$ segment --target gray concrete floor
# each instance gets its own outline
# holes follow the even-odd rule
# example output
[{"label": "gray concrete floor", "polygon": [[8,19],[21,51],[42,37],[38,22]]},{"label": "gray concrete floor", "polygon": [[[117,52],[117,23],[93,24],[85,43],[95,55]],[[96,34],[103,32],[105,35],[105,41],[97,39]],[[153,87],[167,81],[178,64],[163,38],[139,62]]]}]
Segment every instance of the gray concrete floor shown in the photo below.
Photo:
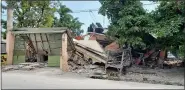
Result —
[{"label": "gray concrete floor", "polygon": [[116,81],[106,80],[92,79],[79,76],[75,74],[70,73],[66,74],[61,74],[60,70],[56,69],[40,69],[42,70],[28,71],[15,71],[3,72],[2,75],[2,88],[5,89],[184,89],[184,86],[163,85],[159,84],[154,84],[140,83],[134,82]]}]

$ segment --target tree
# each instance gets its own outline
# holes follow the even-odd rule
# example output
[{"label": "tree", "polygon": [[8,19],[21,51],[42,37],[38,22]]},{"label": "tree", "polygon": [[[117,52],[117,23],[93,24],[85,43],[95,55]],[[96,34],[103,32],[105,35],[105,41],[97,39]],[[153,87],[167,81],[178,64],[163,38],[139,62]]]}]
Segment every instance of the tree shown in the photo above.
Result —
[{"label": "tree", "polygon": [[184,49],[185,41],[185,33],[183,33],[183,30],[185,30],[185,2],[177,0],[178,1],[159,1],[160,5],[158,6],[157,10],[152,12],[152,17],[153,17],[155,22],[154,31],[158,38],[157,37],[158,43],[159,43],[165,48],[169,49],[170,50],[174,53],[179,53],[180,55],[184,55],[185,53],[185,47]]},{"label": "tree", "polygon": [[143,9],[142,4],[140,1],[136,0],[101,0],[100,2],[102,5],[99,11],[100,14],[105,15],[111,20],[110,26],[108,28],[109,30],[107,34],[111,36],[115,36],[116,35],[120,37],[116,40],[118,40],[120,44],[122,44],[126,42],[133,45],[133,46],[138,45],[143,46],[146,44],[144,38],[144,36],[148,35],[152,32],[153,20],[150,18],[148,13]]},{"label": "tree", "polygon": [[[11,6],[12,5],[13,5],[14,15],[13,14],[14,22],[14,27],[18,27],[16,28],[23,27],[33,28],[44,27],[67,27],[74,31],[78,35],[84,31],[82,30],[80,30],[82,23],[78,21],[78,19],[77,18],[73,18],[73,16],[68,13],[72,12],[72,11],[64,5],[60,4],[62,3],[58,1],[48,1],[50,0],[38,1],[23,0],[19,1],[13,1],[9,0],[11,1],[6,1],[7,4]],[[54,15],[55,12],[59,13],[60,17],[58,20]],[[6,6],[3,7],[6,9]]]},{"label": "tree", "polygon": [[[146,13],[146,11],[142,8],[142,4],[137,0],[108,0],[110,1],[101,0],[100,2],[102,5],[99,11],[102,15],[107,15],[108,17],[111,21],[111,23],[109,27],[108,35],[115,36],[115,35],[119,36],[118,40],[120,43],[127,42],[131,43],[132,44],[138,44],[141,46],[142,44],[149,45],[154,45],[158,44],[161,46],[160,49],[167,49],[171,51],[180,55],[185,56],[185,2],[179,0],[175,1],[171,1],[153,0],[151,1],[158,1],[160,4],[156,10],[150,13]],[[150,35],[150,37],[152,33],[153,35],[157,36],[157,37],[154,42],[149,42],[151,43],[147,44],[144,38],[145,36]]]},{"label": "tree", "polygon": [[64,5],[61,4],[59,9],[57,11],[60,16],[58,20],[56,17],[54,18],[53,27],[67,27],[72,30],[75,34],[77,36],[81,34],[82,32],[83,34],[83,30],[80,29],[83,24],[84,23],[82,23],[77,19],[79,18],[75,18],[70,14],[68,14],[72,12],[72,11]]},{"label": "tree", "polygon": [[[7,2],[6,0],[7,5],[8,6],[6,6],[2,4],[2,13],[4,13],[4,10],[7,10],[7,16],[9,19],[8,18],[9,22],[7,26],[7,21],[6,21],[2,19],[1,18],[2,24],[2,28],[5,29],[5,32],[2,32],[3,39],[6,39],[7,33],[7,28],[9,31],[12,27],[12,23],[11,25],[12,22],[14,24],[13,20],[10,18],[13,18],[13,9],[16,5],[15,6],[16,1],[12,0],[8,0]],[[10,19],[11,19],[11,20],[10,21]],[[8,26],[10,27],[7,27]],[[7,41],[7,43],[8,43],[8,42]]]},{"label": "tree", "polygon": [[1,19],[2,28],[5,29],[5,32],[1,32],[1,33],[3,37],[3,39],[6,39],[6,34],[7,30],[6,32],[7,24],[7,22],[5,20]]},{"label": "tree", "polygon": [[7,5],[8,6],[3,5],[3,8],[6,10],[10,5],[14,11],[13,15],[14,21],[14,27],[19,27],[17,28],[22,27],[51,27],[53,22],[54,16],[55,10],[56,12],[56,7],[58,6],[56,1],[54,1],[56,2],[47,0],[43,1],[37,1],[21,0],[22,1],[8,0],[10,1],[6,1]]},{"label": "tree", "polygon": [[31,27],[33,28],[38,27],[36,28],[41,27],[51,27],[52,25],[52,24],[54,17],[54,12],[56,11],[56,7],[51,7],[50,5],[54,2],[48,1],[50,0],[40,1],[33,1],[23,0],[21,1],[17,1],[16,4],[17,7],[15,7],[14,12],[14,19],[16,23],[16,27]]},{"label": "tree", "polygon": [[[3,5],[2,6],[3,10],[9,10],[9,9],[13,10],[13,19],[14,17],[13,24],[14,24],[13,26],[18,28],[23,27],[51,27],[52,25],[53,20],[54,16],[54,12],[56,11],[56,6],[57,8],[56,2],[51,1],[47,0],[43,1],[34,1],[24,0],[18,1],[12,0],[8,0],[7,2],[6,0],[7,6]],[[4,30],[5,28],[6,30],[6,21],[3,20],[2,22]],[[5,35],[7,31],[3,32],[2,32],[4,40],[5,38],[6,40],[6,35]]]}]

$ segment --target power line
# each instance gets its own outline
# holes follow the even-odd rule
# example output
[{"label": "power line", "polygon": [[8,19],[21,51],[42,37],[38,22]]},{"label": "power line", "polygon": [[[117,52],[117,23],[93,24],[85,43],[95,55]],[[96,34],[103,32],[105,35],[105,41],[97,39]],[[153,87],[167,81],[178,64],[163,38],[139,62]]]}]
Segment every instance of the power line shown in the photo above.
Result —
[{"label": "power line", "polygon": [[[87,10],[79,10],[71,12],[72,13],[77,13],[86,12],[99,11],[99,9],[91,9]],[[150,5],[159,4],[157,3],[151,3],[147,4],[142,4],[145,5]],[[115,10],[117,8],[116,6]]]},{"label": "power line", "polygon": [[87,10],[79,10],[71,12],[72,13],[76,13],[87,12],[98,11],[100,9],[91,9]]},{"label": "power line", "polygon": [[105,16],[103,16],[103,28],[105,25]]},{"label": "power line", "polygon": [[97,21],[96,17],[92,11],[90,11],[90,12],[94,18],[95,20],[96,21]]},{"label": "power line", "polygon": [[95,24],[96,21],[92,15],[90,11],[89,13]]},{"label": "power line", "polygon": [[160,4],[156,2],[152,2],[154,3],[144,4],[142,5],[149,5]]},{"label": "power line", "polygon": [[[86,10],[88,9],[84,10],[79,10],[73,11],[70,13],[75,13],[88,12],[99,11],[99,8],[95,9],[90,9]],[[159,4],[157,3],[151,3],[147,4],[142,4],[145,5],[150,5]],[[8,15],[4,15],[2,16],[6,16]],[[117,8],[116,6],[115,10]],[[114,8],[113,7],[113,9],[114,9]]]}]

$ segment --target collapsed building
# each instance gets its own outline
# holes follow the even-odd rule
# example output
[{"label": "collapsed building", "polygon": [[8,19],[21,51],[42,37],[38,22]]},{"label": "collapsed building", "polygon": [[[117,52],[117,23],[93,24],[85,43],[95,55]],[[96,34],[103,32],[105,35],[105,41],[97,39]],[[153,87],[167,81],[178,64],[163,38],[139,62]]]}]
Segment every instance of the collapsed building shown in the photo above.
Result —
[{"label": "collapsed building", "polygon": [[25,62],[47,62],[48,64],[48,66],[60,66],[61,69],[65,71],[67,71],[68,65],[67,60],[68,62],[68,52],[73,52],[74,48],[75,48],[73,43],[70,31],[68,28],[63,27],[59,28],[18,28],[14,29],[11,31],[14,37],[13,39],[14,44],[10,46],[13,48],[13,58],[11,58],[7,61],[12,62],[12,64],[17,64]]},{"label": "collapsed building", "polygon": [[[121,65],[122,66],[117,69],[123,70],[123,65],[125,66],[129,66],[132,64],[141,65],[141,64],[146,66],[147,65],[150,67],[157,67],[155,66],[159,64],[159,65],[163,64],[163,60],[162,62],[157,62],[162,59],[158,59],[160,58],[164,58],[165,56],[165,52],[155,48],[150,48],[143,51],[136,50],[136,49],[132,47],[128,48],[128,47],[125,49],[121,46],[115,41],[106,36],[105,33],[107,30],[101,27],[102,26],[97,24],[95,27],[92,23],[89,28],[87,34],[82,36],[78,36],[74,38],[73,40],[71,31],[66,28],[20,28],[14,29],[11,31],[13,34],[15,39],[14,40],[14,44],[11,46],[15,49],[13,49],[13,58],[8,60],[14,64],[17,64],[25,62],[47,62],[49,67],[50,66],[58,66],[65,71],[68,71],[69,66],[68,68],[69,61],[73,61],[74,62],[78,65],[82,65],[82,66],[87,63],[91,64],[100,63],[104,64],[105,68],[109,63],[115,64],[116,62],[116,67]],[[146,42],[150,42],[153,40],[148,40],[146,39]],[[152,36],[148,35],[154,40],[155,40]],[[109,53],[111,50],[113,53]],[[145,38],[148,38],[147,35]],[[116,60],[118,61],[113,61]],[[113,65],[108,65],[111,66]]]},{"label": "collapsed building", "polygon": [[[166,61],[167,55],[168,55],[166,50],[161,50],[160,46],[151,44],[156,43],[156,38],[153,36],[149,34],[145,34],[143,38],[142,36],[144,42],[148,45],[146,46],[150,46],[150,47],[143,49],[139,47],[132,47],[131,45],[131,50],[132,60],[133,64],[139,65],[146,66],[153,68],[155,67],[159,67],[163,68],[163,64],[164,66],[166,63],[165,59]],[[99,43],[101,48],[105,51],[104,53],[106,54],[106,60],[108,56],[108,54],[106,52],[107,51],[111,51],[115,52],[119,51],[122,46],[120,46],[117,42],[117,41],[112,40],[104,34],[109,30],[103,28],[100,23],[96,23],[96,24],[93,23],[88,27],[87,34],[82,36],[78,36],[74,39],[76,39],[80,41],[87,41],[84,43],[88,43],[88,42],[93,40],[98,42]],[[119,38],[118,35],[117,38]]]}]

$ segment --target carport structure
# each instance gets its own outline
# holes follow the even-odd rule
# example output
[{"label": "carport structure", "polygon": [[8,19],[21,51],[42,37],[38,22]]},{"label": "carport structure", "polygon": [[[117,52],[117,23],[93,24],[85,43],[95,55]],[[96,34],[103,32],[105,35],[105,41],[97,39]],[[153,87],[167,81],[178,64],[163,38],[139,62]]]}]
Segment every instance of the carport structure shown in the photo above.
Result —
[{"label": "carport structure", "polygon": [[62,28],[18,28],[14,29],[11,31],[14,37],[14,45],[11,47],[14,47],[12,51],[13,51],[13,54],[12,59],[9,59],[9,62],[12,62],[13,64],[17,64],[21,62],[25,62],[26,60],[27,59],[32,60],[36,60],[37,62],[41,62],[45,60],[44,56],[48,57],[48,61],[59,60],[55,63],[58,64],[63,71],[68,71],[68,62],[67,64],[68,58],[68,52],[71,52],[75,50],[75,48],[72,40],[71,33],[69,29],[64,27],[60,27]]}]

